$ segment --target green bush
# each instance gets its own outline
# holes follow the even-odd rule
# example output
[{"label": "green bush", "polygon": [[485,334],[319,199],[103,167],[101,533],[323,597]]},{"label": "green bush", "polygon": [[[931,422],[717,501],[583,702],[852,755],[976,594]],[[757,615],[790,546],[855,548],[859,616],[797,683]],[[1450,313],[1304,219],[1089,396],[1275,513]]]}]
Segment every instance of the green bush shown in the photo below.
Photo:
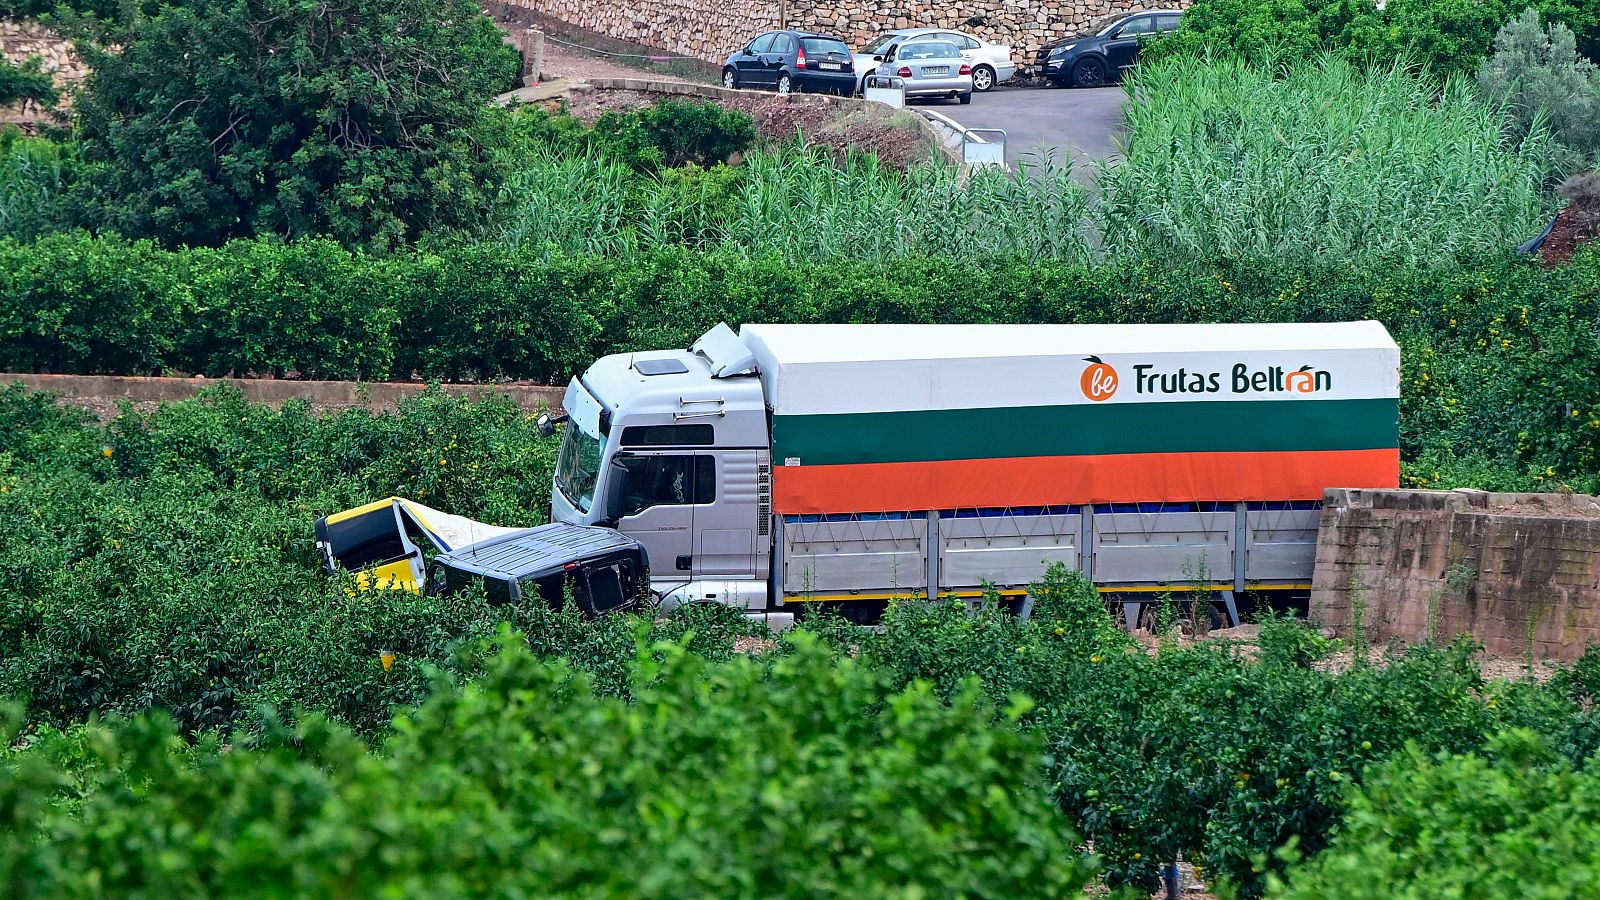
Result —
[{"label": "green bush", "polygon": [[1370,771],[1362,789],[1353,792],[1341,831],[1327,850],[1289,873],[1286,884],[1278,883],[1270,896],[1292,900],[1337,896],[1357,900],[1402,896],[1422,900],[1468,897],[1500,898],[1589,896],[1600,880],[1600,775],[1592,769],[1576,772],[1538,737],[1522,730],[1495,736],[1480,753],[1453,756],[1429,754],[1414,746]]},{"label": "green bush", "polygon": [[1530,8],[1501,28],[1494,38],[1495,53],[1480,64],[1477,80],[1485,95],[1508,110],[1519,138],[1541,125],[1549,128],[1555,140],[1565,149],[1560,168],[1569,171],[1595,165],[1600,155],[1600,71],[1593,62],[1578,55],[1572,31],[1558,21],[1542,28],[1538,13]]},{"label": "green bush", "polygon": [[317,721],[263,736],[259,749],[222,750],[213,739],[187,749],[159,717],[52,739],[0,765],[0,875],[16,897],[63,897],[97,893],[200,897],[268,892],[309,896],[761,896],[838,897],[959,895],[976,897],[1067,896],[1081,892],[1091,872],[1064,823],[1036,788],[1035,743],[1002,724],[974,687],[944,703],[921,685],[893,691],[869,667],[806,646],[767,665],[742,659],[713,664],[670,643],[640,652],[631,702],[604,697],[570,667],[545,665],[510,642],[477,681],[461,687],[442,681],[418,710],[402,717],[380,756]]},{"label": "green bush", "polygon": [[1177,33],[1155,41],[1144,55],[1146,61],[1177,56],[1200,56],[1208,51],[1266,65],[1298,60],[1326,50],[1357,63],[1391,63],[1400,57],[1440,78],[1472,74],[1491,50],[1496,30],[1528,5],[1546,19],[1564,24],[1577,34],[1577,51],[1593,60],[1600,56],[1600,7],[1580,0],[1538,0],[1531,4],[1498,0],[1390,0],[1381,8],[1369,0],[1198,0],[1187,9]]},{"label": "green bush", "polygon": [[511,137],[506,151],[516,160],[533,148],[564,157],[596,156],[646,172],[692,165],[703,167],[726,163],[749,148],[756,138],[754,121],[748,113],[710,101],[686,101],[663,99],[636,111],[603,113],[591,128],[564,111],[555,114],[538,107],[516,109],[508,126]]}]

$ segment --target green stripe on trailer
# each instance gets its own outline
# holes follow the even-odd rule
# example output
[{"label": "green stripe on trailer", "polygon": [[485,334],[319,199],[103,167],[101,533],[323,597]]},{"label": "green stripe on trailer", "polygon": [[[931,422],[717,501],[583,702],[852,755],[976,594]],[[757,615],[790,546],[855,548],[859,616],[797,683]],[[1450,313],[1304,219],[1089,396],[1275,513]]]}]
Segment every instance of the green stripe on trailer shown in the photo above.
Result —
[{"label": "green stripe on trailer", "polygon": [[1214,401],[906,411],[823,415],[776,415],[773,420],[774,458],[780,464],[797,458],[800,466],[1054,456],[1189,452],[1389,449],[1398,447],[1399,400],[1395,398],[1345,400]]}]

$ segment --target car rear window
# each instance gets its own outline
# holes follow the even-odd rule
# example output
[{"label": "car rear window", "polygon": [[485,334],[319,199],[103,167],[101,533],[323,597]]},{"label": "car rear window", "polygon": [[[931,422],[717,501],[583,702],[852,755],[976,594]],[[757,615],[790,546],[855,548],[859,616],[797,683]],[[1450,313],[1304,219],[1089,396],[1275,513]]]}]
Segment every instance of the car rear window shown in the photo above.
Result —
[{"label": "car rear window", "polygon": [[920,42],[905,45],[899,53],[899,59],[948,59],[960,56],[959,50],[952,44],[945,42]]},{"label": "car rear window", "polygon": [[801,42],[806,53],[811,55],[831,53],[836,53],[847,56],[850,54],[846,45],[841,41],[833,39],[817,38],[804,38]]}]

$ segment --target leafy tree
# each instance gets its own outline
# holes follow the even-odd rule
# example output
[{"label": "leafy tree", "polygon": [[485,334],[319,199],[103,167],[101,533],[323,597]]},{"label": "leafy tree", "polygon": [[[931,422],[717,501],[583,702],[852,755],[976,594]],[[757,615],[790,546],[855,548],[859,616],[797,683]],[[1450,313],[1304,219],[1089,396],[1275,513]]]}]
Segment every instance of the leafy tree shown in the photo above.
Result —
[{"label": "leafy tree", "polygon": [[1521,138],[1541,116],[1556,140],[1567,150],[1559,164],[1567,172],[1592,164],[1600,147],[1600,68],[1577,53],[1574,33],[1558,21],[1542,27],[1538,11],[1530,8],[1500,29],[1494,40],[1495,54],[1481,63],[1477,77],[1484,94],[1506,108]]},{"label": "leafy tree", "polygon": [[78,47],[92,70],[78,107],[86,168],[76,193],[86,225],[179,244],[217,244],[235,236],[327,234],[348,245],[394,246],[431,229],[467,229],[484,220],[498,167],[478,133],[486,121],[485,100],[509,83],[519,61],[472,0],[323,0],[225,0],[216,4],[170,7],[100,30],[78,28]]}]

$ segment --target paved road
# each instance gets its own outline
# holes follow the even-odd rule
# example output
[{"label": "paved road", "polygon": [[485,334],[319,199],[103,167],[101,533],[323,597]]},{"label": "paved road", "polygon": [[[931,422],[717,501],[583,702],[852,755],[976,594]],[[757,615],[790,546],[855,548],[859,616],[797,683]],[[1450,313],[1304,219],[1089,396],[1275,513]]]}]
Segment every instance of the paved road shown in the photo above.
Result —
[{"label": "paved road", "polygon": [[1008,133],[1007,161],[1014,169],[1019,162],[1037,164],[1051,151],[1059,162],[1069,154],[1080,177],[1088,176],[1093,163],[1117,153],[1114,141],[1123,127],[1122,105],[1126,96],[1121,86],[1088,89],[1001,87],[986,94],[976,94],[969,106],[940,102],[927,106],[970,128],[1001,128]]}]

